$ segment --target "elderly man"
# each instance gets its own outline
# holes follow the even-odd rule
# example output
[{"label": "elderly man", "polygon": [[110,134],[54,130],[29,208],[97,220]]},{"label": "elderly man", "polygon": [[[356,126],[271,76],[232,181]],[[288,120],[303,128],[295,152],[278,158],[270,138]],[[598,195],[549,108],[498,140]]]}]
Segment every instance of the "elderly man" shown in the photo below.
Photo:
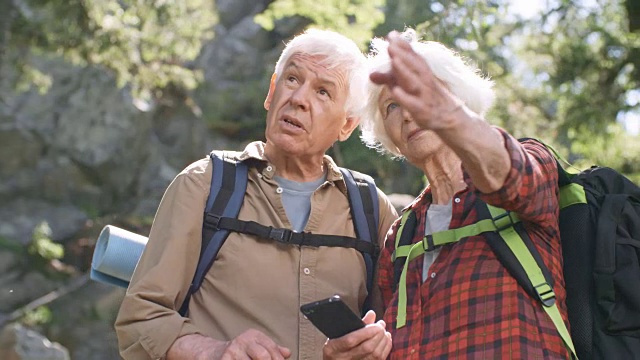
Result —
[{"label": "elderly man", "polygon": [[[193,276],[201,247],[202,218],[212,176],[212,161],[206,158],[186,167],[169,186],[158,209],[145,251],[136,269],[116,321],[120,352],[124,359],[164,358],[169,359],[320,359],[326,339],[298,310],[302,303],[339,294],[354,311],[361,311],[367,294],[365,265],[361,254],[353,248],[342,247],[285,245],[243,233],[231,232],[206,276],[200,289],[190,300],[187,318],[178,313]],[[330,31],[310,30],[289,42],[278,60],[264,105],[266,110],[266,143],[257,141],[250,144],[235,157],[248,165],[248,185],[238,218],[277,228],[354,238],[355,234],[343,176],[333,160],[325,154],[335,141],[345,141],[359,124],[358,112],[366,79],[363,69],[364,56],[351,40]],[[367,326],[357,332],[362,340],[357,343],[357,349],[344,348],[325,357],[350,356],[355,350],[370,358],[385,358],[391,348],[391,340],[382,321],[375,322],[375,314],[371,311],[363,318]],[[384,235],[398,214],[381,191],[377,190],[379,199],[379,245],[383,245]]]}]

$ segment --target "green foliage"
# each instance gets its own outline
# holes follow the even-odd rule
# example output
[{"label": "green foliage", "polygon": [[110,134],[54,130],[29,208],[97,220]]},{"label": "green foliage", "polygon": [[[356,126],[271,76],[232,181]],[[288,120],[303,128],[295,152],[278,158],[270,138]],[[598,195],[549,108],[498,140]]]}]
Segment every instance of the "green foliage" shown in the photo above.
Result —
[{"label": "green foliage", "polygon": [[547,10],[542,20],[532,20],[524,29],[518,46],[513,48],[529,66],[528,77],[534,80],[528,85],[536,95],[531,103],[539,108],[552,129],[555,141],[570,149],[572,157],[584,164],[607,165],[628,174],[640,172],[640,149],[637,145],[638,138],[624,132],[616,121],[621,113],[632,109],[634,105],[626,103],[629,92],[639,89],[640,61],[640,35],[628,32],[623,0],[608,0],[597,6],[588,6],[580,2],[563,2],[556,8]]},{"label": "green foliage", "polygon": [[28,91],[31,87],[35,87],[39,91],[40,95],[46,93],[52,85],[53,81],[50,76],[31,65],[26,63],[23,63],[18,65],[20,66],[19,71],[22,75],[16,79],[15,87],[18,92],[24,92]]},{"label": "green foliage", "polygon": [[373,30],[376,26],[384,21],[384,15],[381,8],[384,4],[384,0],[327,0],[323,1],[311,0],[276,0],[271,2],[265,11],[255,16],[254,21],[268,30],[274,30],[275,21],[286,17],[299,16],[306,18],[315,26],[338,31],[364,47],[368,46]]},{"label": "green foliage", "polygon": [[[529,56],[545,57],[547,61],[538,63],[543,67],[536,67],[532,70],[547,73],[550,78],[542,84],[548,85],[554,97],[558,99],[557,106],[558,117],[563,120],[562,129],[586,127],[598,133],[609,134],[606,130],[609,123],[615,120],[617,112],[624,107],[624,95],[626,91],[638,87],[637,81],[624,74],[634,49],[640,45],[638,37],[627,32],[622,26],[625,21],[621,1],[609,1],[606,7],[594,9],[574,5],[564,7],[550,14],[550,20],[542,24],[545,31],[534,34],[537,41],[529,41],[527,48]],[[574,137],[568,140],[581,140]]]},{"label": "green foliage", "polygon": [[24,91],[24,85],[31,83],[44,90],[50,83],[41,70],[34,68],[24,56],[34,54],[59,55],[76,64],[102,66],[114,72],[119,86],[131,85],[134,95],[144,98],[160,95],[159,91],[171,83],[179,88],[192,89],[198,84],[201,74],[187,67],[188,62],[196,58],[204,41],[213,37],[212,27],[216,21],[216,15],[212,5],[214,1],[202,0],[168,1],[164,0],[54,0],[46,1],[26,0],[15,3],[5,15],[11,35],[8,45],[20,50],[12,60],[24,75],[19,81],[20,88]]},{"label": "green foliage", "polygon": [[[581,168],[585,168],[594,165],[605,165],[613,168],[618,169],[627,174],[637,173],[638,169],[637,165],[640,161],[640,142],[637,138],[626,133],[619,124],[611,123],[607,129],[608,137],[590,137],[590,142],[585,142],[577,141],[573,143],[571,149],[573,153],[583,154],[584,158],[577,160]],[[576,137],[586,137],[586,135],[578,135]],[[617,140],[610,142],[610,138]]]},{"label": "green foliage", "polygon": [[35,309],[24,314],[24,316],[21,320],[22,323],[28,326],[35,327],[33,326],[44,325],[50,323],[53,317],[51,310],[46,306],[40,306]]},{"label": "green foliage", "polygon": [[39,257],[45,260],[61,259],[64,255],[64,249],[62,245],[54,243],[51,239],[51,230],[47,222],[42,222],[35,227],[32,237],[32,241],[28,248],[28,252],[30,255]]}]

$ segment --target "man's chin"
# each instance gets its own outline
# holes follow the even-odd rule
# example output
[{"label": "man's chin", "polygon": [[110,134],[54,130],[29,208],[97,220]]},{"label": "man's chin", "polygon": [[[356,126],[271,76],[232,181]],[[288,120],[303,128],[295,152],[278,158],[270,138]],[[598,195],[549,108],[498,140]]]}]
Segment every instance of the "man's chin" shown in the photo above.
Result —
[{"label": "man's chin", "polygon": [[300,141],[291,136],[285,134],[281,134],[267,140],[267,144],[266,148],[271,150],[265,150],[274,153],[279,153],[288,155],[293,156],[299,155],[303,155],[306,148]]}]

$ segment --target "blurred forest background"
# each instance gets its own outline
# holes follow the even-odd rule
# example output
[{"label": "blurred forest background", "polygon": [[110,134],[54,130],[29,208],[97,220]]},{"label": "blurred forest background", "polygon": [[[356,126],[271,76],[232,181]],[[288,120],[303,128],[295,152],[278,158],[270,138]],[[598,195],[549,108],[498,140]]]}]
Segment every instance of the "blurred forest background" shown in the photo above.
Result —
[{"label": "blurred forest background", "polygon": [[[0,359],[118,359],[112,324],[124,290],[86,280],[96,237],[104,225],[112,224],[146,235],[166,185],[183,167],[214,149],[240,149],[249,141],[263,138],[264,101],[275,62],[286,41],[309,26],[334,29],[354,39],[366,52],[370,38],[409,26],[416,28],[425,40],[437,40],[459,51],[495,81],[498,99],[487,119],[519,137],[537,137],[551,144],[575,166],[607,165],[640,182],[640,0],[467,0],[461,1],[397,0],[0,0]],[[363,146],[355,134],[349,141],[335,145],[330,151],[339,164],[373,175],[384,192],[416,195],[425,184],[421,175],[405,163],[384,158]]]}]

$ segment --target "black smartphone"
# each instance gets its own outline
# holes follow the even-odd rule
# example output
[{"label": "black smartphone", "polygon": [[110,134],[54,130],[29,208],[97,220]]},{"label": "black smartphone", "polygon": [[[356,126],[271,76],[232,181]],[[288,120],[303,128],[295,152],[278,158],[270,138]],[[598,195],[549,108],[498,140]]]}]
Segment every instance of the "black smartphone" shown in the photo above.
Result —
[{"label": "black smartphone", "polygon": [[365,326],[364,322],[344,303],[337,294],[329,298],[302,305],[299,310],[325,335],[331,339],[340,337]]}]

